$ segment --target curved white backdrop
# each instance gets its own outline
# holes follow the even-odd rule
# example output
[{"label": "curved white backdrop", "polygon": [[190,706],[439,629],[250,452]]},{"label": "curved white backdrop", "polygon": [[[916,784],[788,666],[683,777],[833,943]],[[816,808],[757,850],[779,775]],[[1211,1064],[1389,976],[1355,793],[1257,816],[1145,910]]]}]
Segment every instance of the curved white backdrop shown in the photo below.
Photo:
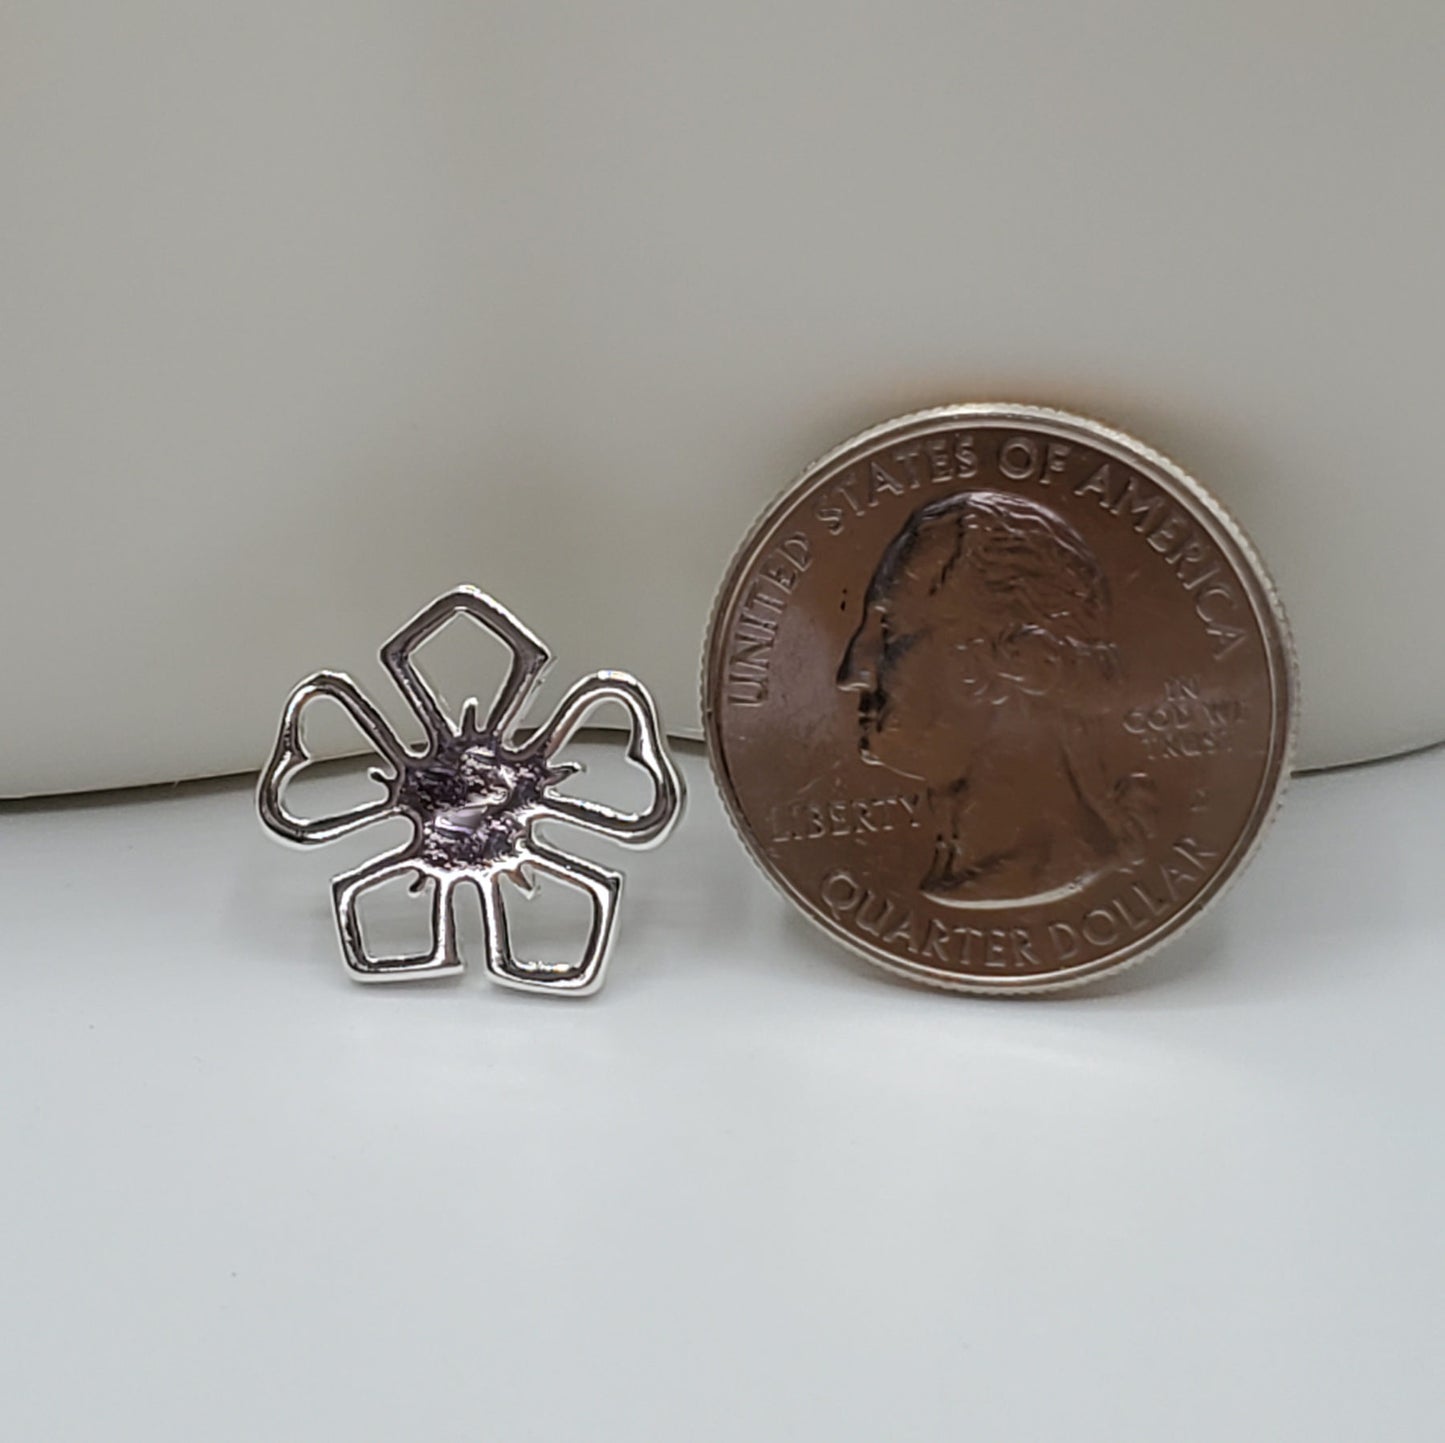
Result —
[{"label": "curved white backdrop", "polygon": [[1444,318],[1445,190],[1438,184],[1445,10],[1433,3],[1112,4],[748,3],[721,6],[381,3],[163,5],[17,0],[7,8],[5,122],[0,137],[7,215],[0,611],[8,684],[0,698],[0,794],[42,793],[227,772],[260,765],[285,693],[304,672],[332,665],[374,684],[379,641],[439,590],[466,579],[495,592],[556,647],[559,684],[581,668],[625,666],[652,683],[674,730],[696,730],[696,654],[714,584],[753,513],[819,451],[887,415],[958,399],[1009,399],[1060,405],[1118,424],[1178,460],[1223,497],[1269,562],[1293,620],[1303,668],[1302,764],[1380,755],[1445,736],[1445,501],[1437,418]]}]

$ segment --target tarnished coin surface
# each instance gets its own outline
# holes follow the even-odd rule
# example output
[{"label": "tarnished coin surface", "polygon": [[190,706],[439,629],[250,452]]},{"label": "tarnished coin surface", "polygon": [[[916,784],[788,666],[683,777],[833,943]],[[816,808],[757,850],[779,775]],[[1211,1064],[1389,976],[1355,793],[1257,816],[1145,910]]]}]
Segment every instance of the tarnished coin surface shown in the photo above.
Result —
[{"label": "tarnished coin surface", "polygon": [[1019,994],[1071,986],[1134,962],[1196,917],[1250,856],[1288,774],[1294,727],[1294,664],[1285,621],[1270,581],[1242,533],[1208,493],[1171,462],[1121,432],[1080,417],[1023,405],[958,405],[902,418],[859,435],[819,461],[762,517],[732,562],[713,613],[704,661],[704,728],[716,778],[741,837],[766,873],[819,925],[881,966],[942,988]]}]

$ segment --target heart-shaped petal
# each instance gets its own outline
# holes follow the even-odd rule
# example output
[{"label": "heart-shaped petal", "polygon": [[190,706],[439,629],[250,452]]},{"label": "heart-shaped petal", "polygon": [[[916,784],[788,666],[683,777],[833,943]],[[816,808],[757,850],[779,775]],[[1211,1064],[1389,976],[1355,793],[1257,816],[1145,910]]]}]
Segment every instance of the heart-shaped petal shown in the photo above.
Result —
[{"label": "heart-shaped petal", "polygon": [[550,762],[595,709],[609,701],[621,705],[631,722],[626,752],[629,760],[646,773],[653,785],[652,801],[644,810],[629,813],[607,805],[547,791],[539,820],[564,821],[596,831],[618,841],[637,846],[652,846],[664,840],[679,816],[684,797],[683,783],[663,745],[661,723],[652,697],[633,676],[608,669],[583,678],[566,695],[552,718],[522,750],[524,756],[540,755]]},{"label": "heart-shaped petal", "polygon": [[[257,799],[262,822],[284,840],[307,845],[327,842],[395,812],[395,782],[403,766],[405,751],[390,725],[350,678],[340,673],[320,672],[300,684],[291,695],[284,712],[273,751],[259,781]],[[323,699],[337,704],[371,745],[392,776],[380,778],[388,784],[385,797],[330,817],[307,819],[296,816],[287,807],[284,795],[289,784],[316,759],[306,749],[303,718],[309,705]]]}]

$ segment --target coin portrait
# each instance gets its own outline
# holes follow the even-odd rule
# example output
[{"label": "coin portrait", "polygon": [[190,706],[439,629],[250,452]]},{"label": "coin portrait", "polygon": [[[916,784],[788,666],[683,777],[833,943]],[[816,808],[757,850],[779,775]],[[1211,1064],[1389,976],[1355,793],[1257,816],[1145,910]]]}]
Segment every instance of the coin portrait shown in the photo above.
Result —
[{"label": "coin portrait", "polygon": [[[1110,775],[1094,732],[1119,677],[1120,659],[1110,634],[1108,583],[1087,544],[1057,513],[1026,499],[984,490],[969,490],[920,506],[891,541],[869,583],[860,622],[839,665],[838,685],[857,694],[860,757],[925,783],[940,805],[941,828],[920,890],[943,904],[964,907],[1065,895],[1137,849],[1152,831],[1146,774]],[[1033,772],[1032,793],[1041,803],[1028,817],[1013,816],[998,800],[1018,793],[1021,769]]]},{"label": "coin portrait", "polygon": [[1283,617],[1264,572],[1236,527],[1201,487],[1140,443],[1088,420],[1036,408],[962,406],[902,419],[855,438],[817,464],[768,512],[738,553],[718,600],[705,661],[704,712],[709,751],[728,811],[762,869],[819,924],[880,965],[939,986],[982,991],[1037,991],[1088,979],[1135,960],[1199,913],[1248,856],[1286,778],[1293,717],[1293,669]]}]

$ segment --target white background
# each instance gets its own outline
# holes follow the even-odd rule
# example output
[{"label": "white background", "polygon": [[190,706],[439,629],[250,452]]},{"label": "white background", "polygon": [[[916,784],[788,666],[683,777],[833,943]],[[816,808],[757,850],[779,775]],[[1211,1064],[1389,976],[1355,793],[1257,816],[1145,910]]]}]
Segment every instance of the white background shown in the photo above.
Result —
[{"label": "white background", "polygon": [[695,724],[697,651],[713,586],[755,511],[815,456],[865,426],[926,405],[971,399],[1052,403],[1111,421],[1173,456],[1234,509],[1275,573],[1301,646],[1303,765],[1373,756],[1444,736],[1441,395],[1445,8],[1435,0],[1014,0],[733,0],[723,3],[396,0],[12,1],[6,5],[0,172],[6,203],[0,395],[0,794],[40,793],[234,771],[259,765],[282,696],[320,665],[357,671],[403,618],[463,580],[497,594],[578,669],[614,665],[645,677],[675,728]]},{"label": "white background", "polygon": [[[1438,1105],[1445,1088],[1445,891],[1440,884],[1445,751],[1297,782],[1255,865],[1178,945],[1095,992],[1058,1000],[996,1001],[923,993],[856,963],[794,915],[751,867],[725,825],[698,755],[683,757],[694,807],[670,846],[633,860],[609,986],[581,1004],[504,994],[474,974],[451,984],[366,989],[344,978],[326,904],[339,850],[297,855],[261,835],[247,788],[230,784],[0,813],[1,1109],[0,1429],[7,1438],[95,1443],[698,1440],[1147,1443],[1430,1443],[1440,1437],[1444,1187]],[[617,769],[617,752],[592,743],[600,781]]]}]

